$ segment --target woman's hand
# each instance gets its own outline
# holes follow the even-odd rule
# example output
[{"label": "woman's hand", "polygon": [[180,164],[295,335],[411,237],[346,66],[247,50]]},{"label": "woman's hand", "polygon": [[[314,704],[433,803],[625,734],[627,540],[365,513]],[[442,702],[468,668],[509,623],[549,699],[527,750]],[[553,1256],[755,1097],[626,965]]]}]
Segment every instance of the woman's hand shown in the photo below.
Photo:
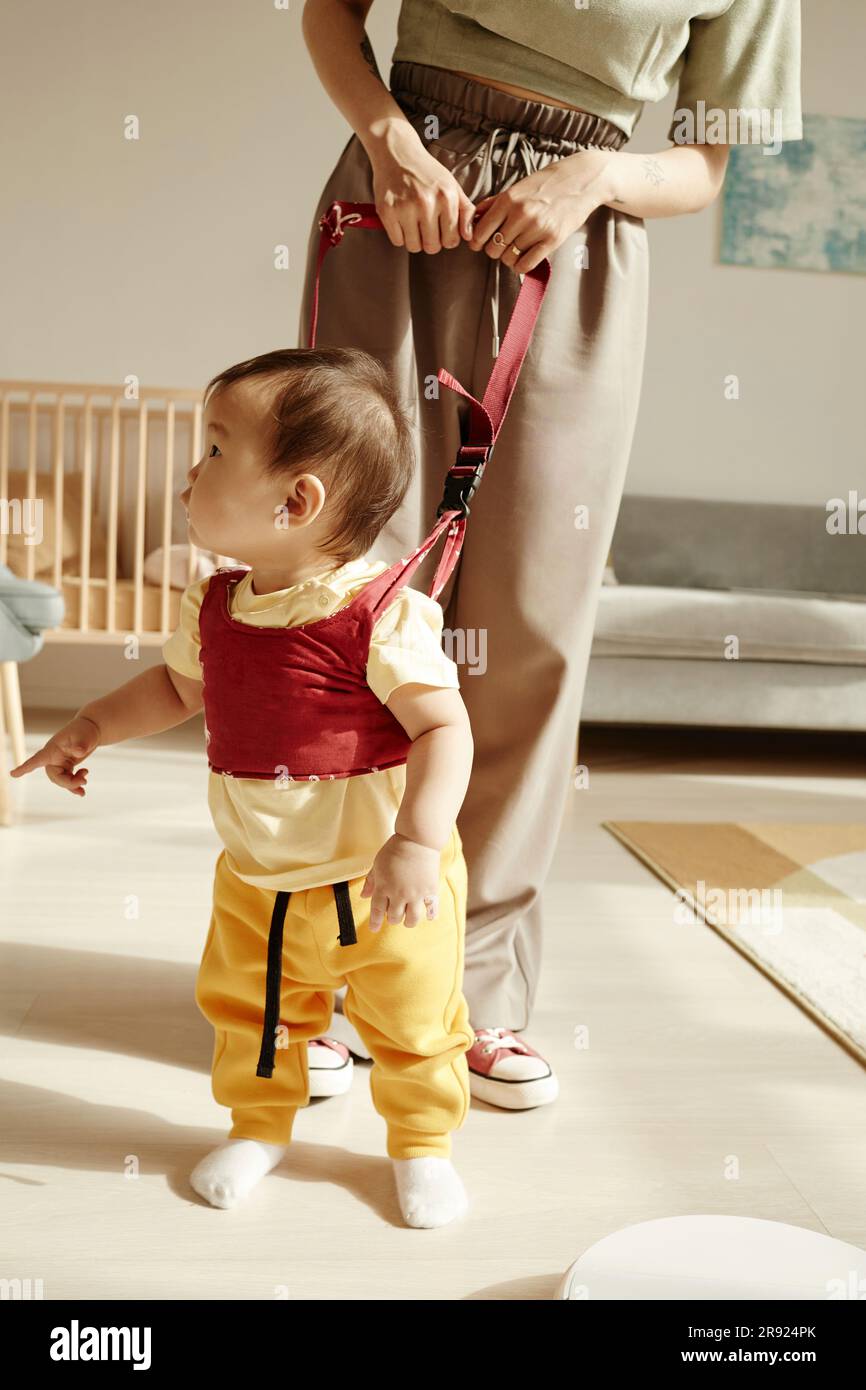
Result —
[{"label": "woman's hand", "polygon": [[438,914],[438,895],[442,852],[395,833],[380,850],[362,888],[361,897],[371,896],[370,931],[378,931],[386,917],[389,924],[398,925],[405,919],[406,927],[413,927],[424,917],[432,921]]},{"label": "woman's hand", "polygon": [[40,750],[10,772],[11,777],[22,776],[43,766],[50,781],[80,796],[84,796],[88,769],[80,768],[75,772],[75,765],[83,760],[99,745],[100,731],[95,722],[85,716],[78,716],[54,734]]},{"label": "woman's hand", "polygon": [[[477,205],[475,225],[469,244],[472,250],[484,249],[491,258],[497,258],[518,274],[526,273],[552,254],[572,233],[580,229],[594,210],[609,200],[611,187],[608,172],[613,152],[589,148],[556,161],[524,178],[500,193],[481,199]],[[491,239],[497,231],[505,241],[494,243]]]},{"label": "woman's hand", "polygon": [[475,208],[452,173],[423,147],[423,143],[413,128],[407,125],[405,130],[392,131],[389,140],[372,157],[373,185],[376,210],[393,245],[403,246],[412,253],[422,250],[430,254],[455,247],[471,236]]},{"label": "woman's hand", "polygon": [[[552,254],[574,232],[580,229],[595,209],[604,204],[635,218],[669,217],[703,210],[717,197],[723,184],[730,150],[726,145],[692,144],[672,147],[657,154],[629,154],[623,151],[586,149],[549,164],[498,194],[481,199],[477,205],[475,228],[468,246],[474,250],[482,249],[520,275],[526,273]],[[497,231],[502,235],[501,243],[490,240]]]}]

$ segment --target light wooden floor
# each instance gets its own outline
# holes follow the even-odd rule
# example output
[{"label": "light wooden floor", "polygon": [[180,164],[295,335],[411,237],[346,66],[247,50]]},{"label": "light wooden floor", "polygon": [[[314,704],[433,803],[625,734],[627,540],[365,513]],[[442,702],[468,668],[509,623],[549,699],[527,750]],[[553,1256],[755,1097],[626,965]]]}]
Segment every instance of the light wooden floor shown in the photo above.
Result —
[{"label": "light wooden floor", "polygon": [[[213,863],[219,847],[208,817],[201,726],[196,722],[164,736],[97,752],[83,802],[55,788],[41,775],[18,784],[19,824],[0,833],[3,1140],[0,1155],[0,1277],[42,1279],[45,1298],[273,1299],[547,1299],[564,1269],[588,1244],[632,1222],[679,1213],[734,1213],[790,1222],[866,1245],[866,1074],[861,1066],[711,929],[672,925],[670,892],[599,826],[605,818],[862,820],[866,777],[852,769],[849,743],[667,736],[584,731],[579,757],[590,766],[590,790],[572,793],[549,886],[545,967],[531,1041],[554,1062],[562,1085],[557,1104],[515,1115],[475,1103],[453,1149],[474,1205],[463,1222],[436,1232],[402,1227],[383,1150],[384,1128],[369,1099],[369,1066],[359,1064],[350,1096],[311,1104],[299,1117],[291,1153],[243,1209],[219,1213],[200,1203],[185,1185],[189,1169],[225,1133],[225,1118],[209,1094],[210,1032],[192,1000],[195,970],[208,922]],[[37,712],[28,719],[29,751],[63,719]],[[575,1028],[589,1028],[589,1049],[574,1047]]]}]

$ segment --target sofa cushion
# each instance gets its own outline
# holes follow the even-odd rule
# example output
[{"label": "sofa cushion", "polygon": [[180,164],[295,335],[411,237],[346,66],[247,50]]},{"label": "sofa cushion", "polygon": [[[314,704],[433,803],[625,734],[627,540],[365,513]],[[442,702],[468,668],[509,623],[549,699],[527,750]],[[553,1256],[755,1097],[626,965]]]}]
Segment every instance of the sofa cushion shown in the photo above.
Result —
[{"label": "sofa cushion", "polygon": [[828,509],[823,503],[796,505],[730,502],[699,499],[626,495],[622,500],[612,544],[613,563],[619,583],[706,589],[738,588],[859,598],[866,597],[866,536],[856,529],[840,535],[828,529]]},{"label": "sofa cushion", "polygon": [[724,659],[732,635],[738,639],[738,660],[853,665],[866,665],[866,602],[746,590],[707,590],[621,584],[601,589],[592,650],[593,657],[609,656]]}]

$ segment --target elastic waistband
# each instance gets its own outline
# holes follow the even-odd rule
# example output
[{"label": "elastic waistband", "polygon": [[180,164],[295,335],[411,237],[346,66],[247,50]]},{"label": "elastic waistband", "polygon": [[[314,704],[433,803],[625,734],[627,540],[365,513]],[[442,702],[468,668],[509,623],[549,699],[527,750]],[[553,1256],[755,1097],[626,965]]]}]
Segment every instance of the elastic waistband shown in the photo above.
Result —
[{"label": "elastic waistband", "polygon": [[389,85],[393,96],[407,115],[424,115],[434,111],[448,122],[483,133],[499,125],[524,131],[543,147],[546,139],[553,146],[597,146],[619,150],[629,139],[621,129],[602,117],[516,96],[475,80],[460,76],[446,69],[409,61],[397,61],[390,66]]}]

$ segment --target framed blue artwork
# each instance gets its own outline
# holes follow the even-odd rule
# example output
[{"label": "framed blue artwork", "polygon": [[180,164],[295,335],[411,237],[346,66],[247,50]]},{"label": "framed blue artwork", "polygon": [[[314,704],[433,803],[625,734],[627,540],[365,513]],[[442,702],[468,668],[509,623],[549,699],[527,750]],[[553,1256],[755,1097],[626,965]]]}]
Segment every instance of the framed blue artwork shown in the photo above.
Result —
[{"label": "framed blue artwork", "polygon": [[804,117],[804,139],[784,143],[776,154],[764,154],[761,145],[732,146],[724,189],[720,261],[724,263],[744,266],[866,273],[866,120],[814,115]]}]

